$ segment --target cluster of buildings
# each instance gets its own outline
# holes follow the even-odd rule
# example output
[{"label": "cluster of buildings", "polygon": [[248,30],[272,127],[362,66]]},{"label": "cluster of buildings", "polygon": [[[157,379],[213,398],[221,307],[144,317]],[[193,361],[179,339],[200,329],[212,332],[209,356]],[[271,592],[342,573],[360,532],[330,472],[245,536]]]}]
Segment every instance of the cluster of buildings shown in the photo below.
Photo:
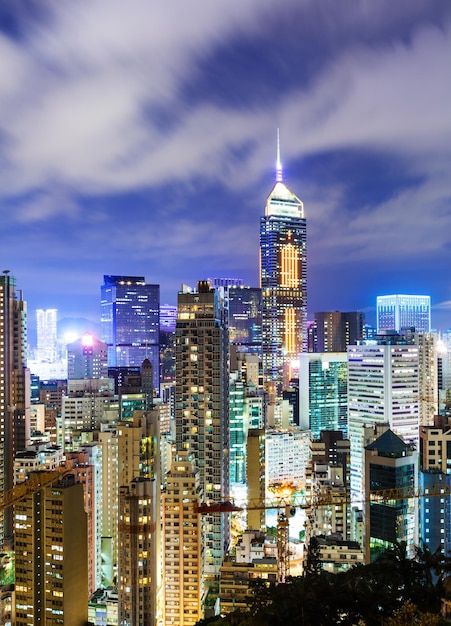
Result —
[{"label": "cluster of buildings", "polygon": [[[101,291],[101,338],[87,332],[67,346],[67,379],[41,380],[27,365],[27,306],[13,276],[5,271],[0,277],[0,536],[3,552],[0,564],[0,624],[38,624],[148,626],[192,626],[204,616],[244,606],[250,582],[256,578],[281,582],[291,573],[300,573],[313,537],[323,569],[336,572],[370,560],[393,543],[405,540],[410,553],[420,542],[451,557],[450,473],[451,469],[451,333],[431,333],[430,297],[405,295],[382,296],[377,299],[377,329],[367,326],[362,312],[318,312],[307,321],[307,281],[306,220],[302,201],[285,185],[278,158],[276,180],[260,223],[260,287],[248,287],[240,279],[214,278],[199,281],[195,289],[182,285],[176,307],[160,305],[160,285],[148,284],[143,276],[105,276]],[[56,311],[38,311],[38,350],[40,361],[55,359]],[[292,530],[295,517],[301,519],[301,530]],[[274,528],[267,528],[271,512]]]}]

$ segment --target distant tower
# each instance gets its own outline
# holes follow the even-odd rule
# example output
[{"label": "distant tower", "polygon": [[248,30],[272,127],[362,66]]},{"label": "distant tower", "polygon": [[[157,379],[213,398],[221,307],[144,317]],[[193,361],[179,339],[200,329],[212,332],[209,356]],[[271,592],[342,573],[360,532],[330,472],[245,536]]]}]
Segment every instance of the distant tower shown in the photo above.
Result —
[{"label": "distant tower", "polygon": [[278,141],[276,177],[276,182],[267,199],[264,217],[260,221],[260,276],[262,292],[262,330],[263,352],[263,373],[265,386],[273,398],[287,388],[291,376],[290,363],[298,357],[299,353],[307,350],[307,274],[306,251],[306,225],[303,203],[283,182]]},{"label": "distant tower", "polygon": [[315,341],[313,352],[346,352],[349,345],[356,345],[358,341],[363,338],[363,330],[365,318],[364,314],[360,312],[350,312],[330,311],[328,312],[316,312],[314,325]]},{"label": "distant tower", "polygon": [[[229,493],[228,455],[229,451],[228,370],[228,351],[227,332],[223,322],[223,307],[217,290],[211,289],[209,281],[199,281],[197,292],[183,291],[178,294],[178,316],[176,330],[176,438],[177,450],[187,452],[195,461],[199,469],[200,485],[206,501],[219,501]],[[205,575],[214,575],[218,573],[229,538],[227,515],[217,513],[204,516],[207,530],[204,536]]]},{"label": "distant tower", "polygon": [[108,378],[108,365],[107,361],[108,353],[107,344],[100,341],[90,333],[86,331],[81,338],[67,345],[68,375],[68,379],[83,379],[104,378]]},{"label": "distant tower", "polygon": [[431,328],[431,313],[430,296],[414,295],[405,295],[395,294],[397,295],[377,296],[377,333],[386,330],[393,330],[399,333],[402,329],[415,327],[416,332],[430,332]]},{"label": "distant tower", "polygon": [[144,277],[128,276],[112,276],[104,275],[104,283],[101,288],[101,312],[102,340],[108,344],[108,365],[112,367],[140,366],[146,357],[152,362],[154,376],[154,389],[159,393],[159,333],[160,289],[159,285],[146,284]]},{"label": "distant tower", "polygon": [[16,596],[16,626],[27,626],[31,624],[64,624],[68,626],[78,626],[87,623],[88,578],[87,517],[84,508],[83,486],[75,481],[74,476],[67,476],[55,484],[29,494],[14,506],[15,523],[16,566],[15,570]]},{"label": "distant tower", "polygon": [[[16,279],[6,271],[0,274],[0,494],[13,487],[13,474],[14,458],[17,451],[22,450],[28,445],[30,437],[30,374],[26,366],[27,342],[27,313],[26,304],[22,299],[21,292],[16,292]],[[7,510],[3,509],[0,513],[0,548],[5,540],[12,537],[12,516],[11,509]]]},{"label": "distant tower", "polygon": [[57,309],[36,309],[37,325],[37,360],[52,363],[56,361],[57,357]]}]

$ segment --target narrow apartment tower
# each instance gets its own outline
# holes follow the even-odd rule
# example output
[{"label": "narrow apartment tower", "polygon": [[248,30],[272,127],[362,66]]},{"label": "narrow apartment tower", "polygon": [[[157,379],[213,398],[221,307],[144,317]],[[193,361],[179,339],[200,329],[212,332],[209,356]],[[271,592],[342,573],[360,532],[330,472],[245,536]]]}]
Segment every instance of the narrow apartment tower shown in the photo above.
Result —
[{"label": "narrow apartment tower", "polygon": [[[6,269],[0,276],[0,494],[13,487],[13,473],[14,459],[17,451],[25,449],[29,443],[30,435],[30,374],[26,366],[27,344],[27,308],[20,291],[16,291],[16,280]],[[2,509],[0,513],[0,548],[12,538],[12,509]]]},{"label": "narrow apartment tower", "polygon": [[87,517],[84,508],[83,486],[75,481],[74,476],[68,475],[53,485],[29,494],[21,501],[15,505],[15,554],[16,626],[27,626],[39,624],[46,626],[61,624],[67,626],[85,626],[88,615]]},{"label": "narrow apartment tower", "polygon": [[160,511],[156,508],[157,496],[157,482],[148,478],[139,477],[132,480],[130,484],[119,488],[119,517],[118,538],[119,542],[118,579],[118,625],[123,626],[155,626],[157,622],[158,607],[157,602],[158,591],[157,574],[159,567],[159,549],[156,529],[160,524]]},{"label": "narrow apartment tower", "polygon": [[196,512],[196,505],[200,504],[202,497],[198,472],[186,452],[179,452],[166,477],[166,490],[163,496],[163,545],[165,581],[165,610],[164,625],[169,626],[194,626],[201,618],[201,603],[203,595],[203,569],[202,517]]},{"label": "narrow apartment tower", "polygon": [[306,245],[306,223],[303,202],[284,184],[278,146],[276,177],[276,182],[266,201],[265,214],[260,221],[260,277],[262,293],[262,320],[263,372],[265,387],[273,399],[288,387],[291,376],[291,362],[296,360],[302,351],[307,351],[307,268]]},{"label": "narrow apartment tower", "polygon": [[[185,290],[178,294],[178,317],[176,327],[176,442],[178,451],[185,451],[194,459],[199,470],[200,483],[206,501],[219,502],[229,493],[228,456],[229,445],[228,374],[228,336],[223,321],[223,308],[218,291],[210,288],[210,282],[200,280],[197,292]],[[204,537],[204,574],[213,576],[219,573],[223,555],[229,541],[228,518],[227,514],[216,513],[205,516],[206,530]]]}]

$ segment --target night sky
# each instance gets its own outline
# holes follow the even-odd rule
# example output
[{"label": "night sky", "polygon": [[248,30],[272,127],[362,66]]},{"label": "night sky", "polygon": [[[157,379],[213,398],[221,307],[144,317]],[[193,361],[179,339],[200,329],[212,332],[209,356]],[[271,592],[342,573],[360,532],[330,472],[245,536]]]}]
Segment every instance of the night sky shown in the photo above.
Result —
[{"label": "night sky", "polygon": [[181,283],[192,284],[205,277],[242,277],[249,285],[258,286],[259,219],[275,178],[276,132],[279,127],[285,183],[304,201],[308,232],[308,314],[322,310],[365,310],[372,323],[377,294],[412,293],[432,295],[434,327],[451,328],[451,3],[447,0],[244,0],[172,0],[166,3],[143,0],[2,0],[0,7],[0,152],[1,270],[9,268],[28,303],[30,319],[36,308],[59,308],[59,317],[85,317],[97,322],[100,314],[100,288],[104,274],[145,275],[147,282],[161,284],[161,303],[175,304]]}]

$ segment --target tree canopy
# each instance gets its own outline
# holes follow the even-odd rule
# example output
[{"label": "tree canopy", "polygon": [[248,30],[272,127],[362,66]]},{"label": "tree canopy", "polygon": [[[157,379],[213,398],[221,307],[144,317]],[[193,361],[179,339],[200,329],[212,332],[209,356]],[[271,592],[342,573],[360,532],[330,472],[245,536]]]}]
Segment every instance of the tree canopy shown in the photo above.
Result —
[{"label": "tree canopy", "polygon": [[417,548],[415,558],[408,559],[405,544],[400,542],[380,555],[372,564],[358,565],[345,572],[334,574],[322,570],[317,564],[313,549],[303,576],[290,578],[283,584],[259,580],[254,581],[251,588],[246,611],[238,610],[223,616],[201,621],[198,625],[223,626],[229,625],[242,626],[334,626],[338,624],[344,626],[390,626],[422,624],[429,626],[440,624],[440,612],[441,598],[446,596],[443,585],[444,577],[449,569],[448,561],[438,554],[431,553],[425,548]]}]

